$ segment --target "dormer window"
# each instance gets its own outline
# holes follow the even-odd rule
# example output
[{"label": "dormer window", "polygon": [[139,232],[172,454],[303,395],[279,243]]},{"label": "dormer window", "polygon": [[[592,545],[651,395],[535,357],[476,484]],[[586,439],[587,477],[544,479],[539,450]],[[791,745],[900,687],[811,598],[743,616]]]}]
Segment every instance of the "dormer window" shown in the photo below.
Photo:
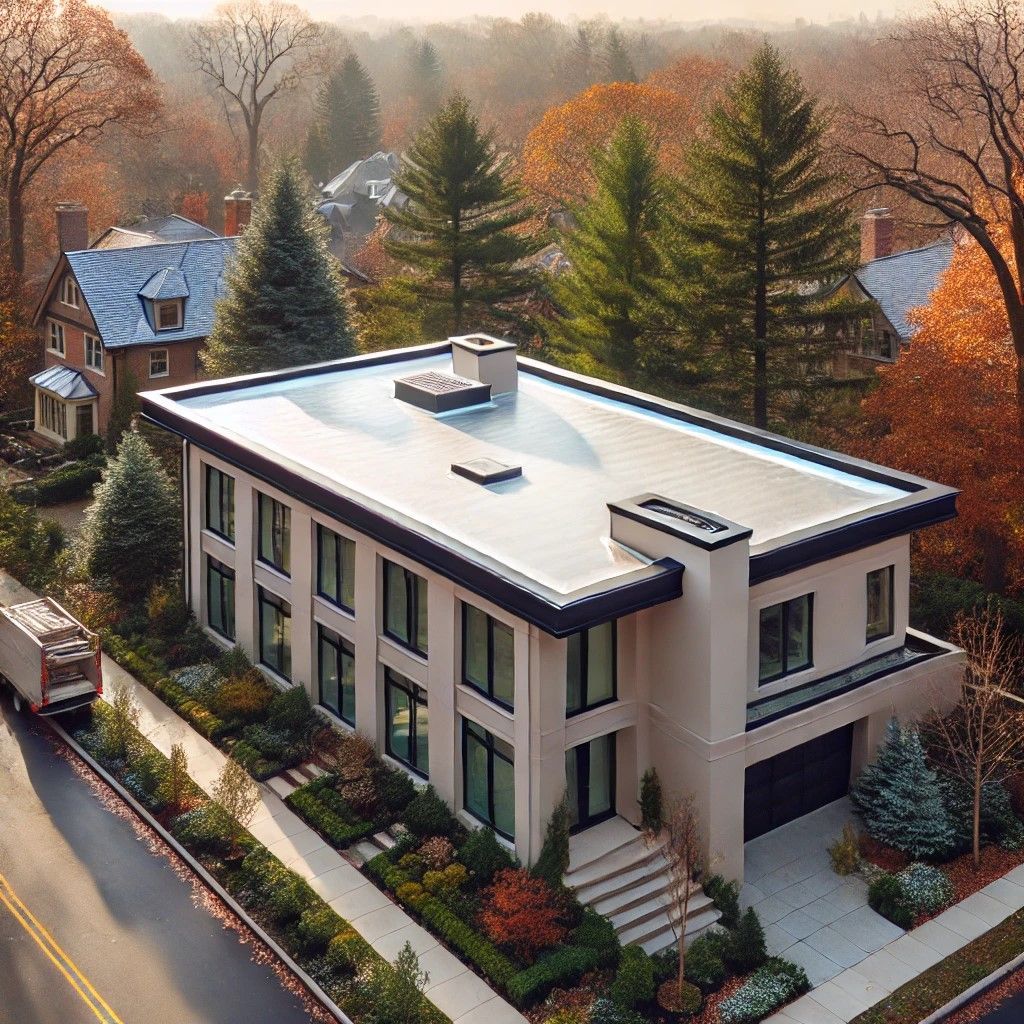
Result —
[{"label": "dormer window", "polygon": [[60,300],[62,304],[74,308],[79,308],[80,302],[80,295],[76,280],[72,275],[68,274],[62,278],[60,290]]},{"label": "dormer window", "polygon": [[378,199],[383,198],[390,183],[388,180],[367,181],[367,194],[370,199]]},{"label": "dormer window", "polygon": [[182,325],[182,304],[180,300],[155,303],[155,311],[156,329],[160,331],[180,329]]}]

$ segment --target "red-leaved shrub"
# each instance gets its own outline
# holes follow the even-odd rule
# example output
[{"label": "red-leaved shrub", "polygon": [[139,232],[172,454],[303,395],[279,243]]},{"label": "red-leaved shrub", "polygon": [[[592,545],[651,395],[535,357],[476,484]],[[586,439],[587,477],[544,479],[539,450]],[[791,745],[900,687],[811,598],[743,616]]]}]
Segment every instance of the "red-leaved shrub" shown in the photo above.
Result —
[{"label": "red-leaved shrub", "polygon": [[515,956],[525,963],[532,963],[538,952],[559,943],[566,937],[568,930],[563,921],[564,909],[562,897],[544,881],[521,868],[512,868],[499,871],[494,878],[493,884],[485,891],[479,917],[480,926],[493,942],[508,949]]}]

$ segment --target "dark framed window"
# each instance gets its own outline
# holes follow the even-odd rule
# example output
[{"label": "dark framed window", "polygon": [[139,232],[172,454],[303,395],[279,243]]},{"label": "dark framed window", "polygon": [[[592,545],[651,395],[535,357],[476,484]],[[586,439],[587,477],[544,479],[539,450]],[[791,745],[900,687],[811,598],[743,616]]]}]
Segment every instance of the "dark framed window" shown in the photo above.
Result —
[{"label": "dark framed window", "polygon": [[390,669],[385,669],[385,698],[387,722],[386,749],[387,753],[426,779],[429,775],[429,745],[427,695],[426,691],[402,675]]},{"label": "dark framed window", "polygon": [[566,778],[566,794],[569,805],[571,831],[578,832],[615,816],[616,763],[616,734],[610,733],[569,749],[565,752]]},{"label": "dark framed window", "polygon": [[566,715],[571,716],[615,701],[617,694],[617,630],[615,621],[611,621],[570,636],[567,641],[567,672]]},{"label": "dark framed window", "polygon": [[318,595],[351,612],[354,607],[354,579],[355,543],[350,539],[339,535],[321,524],[317,524],[317,591]]},{"label": "dark framed window", "polygon": [[206,465],[206,528],[224,538],[233,542],[235,538],[234,517],[234,478],[209,465]]},{"label": "dark framed window", "polygon": [[515,821],[514,806],[514,754],[512,746],[471,721],[463,718],[463,804],[465,809],[477,819],[493,828],[497,833],[510,840],[514,838]]},{"label": "dark framed window", "polygon": [[427,585],[426,580],[410,570],[386,560],[383,564],[384,578],[384,631],[386,635],[424,656],[427,652]]},{"label": "dark framed window", "polygon": [[317,623],[318,645],[319,703],[350,725],[355,726],[354,647],[338,634]]},{"label": "dark framed window", "polygon": [[259,634],[259,650],[260,662],[285,679],[291,679],[291,651],[290,647],[291,617],[291,608],[289,603],[276,595],[259,587],[258,592]]},{"label": "dark framed window", "polygon": [[207,620],[210,628],[228,640],[235,641],[235,572],[230,567],[207,555]]},{"label": "dark framed window", "polygon": [[493,618],[476,607],[462,602],[462,668],[463,682],[484,694],[493,701],[510,709],[514,707],[514,633],[511,627]]},{"label": "dark framed window", "polygon": [[275,568],[286,575],[290,575],[290,511],[289,507],[265,494],[258,492],[258,547],[257,551],[259,560]]},{"label": "dark framed window", "polygon": [[868,572],[866,578],[866,595],[867,603],[866,626],[866,643],[892,635],[894,631],[894,566],[891,565]]},{"label": "dark framed window", "polygon": [[764,684],[810,667],[812,663],[812,629],[813,595],[808,594],[760,610],[759,641],[759,683]]}]

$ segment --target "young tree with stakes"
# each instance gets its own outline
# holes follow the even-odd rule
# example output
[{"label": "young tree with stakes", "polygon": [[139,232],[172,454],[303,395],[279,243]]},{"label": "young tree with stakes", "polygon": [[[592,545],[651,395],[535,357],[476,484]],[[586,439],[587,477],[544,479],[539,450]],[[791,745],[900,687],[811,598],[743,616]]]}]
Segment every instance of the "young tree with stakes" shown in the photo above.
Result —
[{"label": "young tree with stakes", "polygon": [[202,359],[208,376],[246,374],[344,357],[355,352],[340,270],[327,248],[327,227],[312,207],[304,178],[294,159],[276,167],[253,211],[252,220],[240,239],[227,276],[228,295],[217,303],[213,327]]}]

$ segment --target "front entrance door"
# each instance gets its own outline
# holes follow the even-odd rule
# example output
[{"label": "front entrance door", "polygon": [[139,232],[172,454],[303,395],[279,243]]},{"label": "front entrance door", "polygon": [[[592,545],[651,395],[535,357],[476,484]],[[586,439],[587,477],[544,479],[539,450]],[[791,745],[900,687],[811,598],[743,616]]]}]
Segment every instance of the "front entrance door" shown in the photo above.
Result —
[{"label": "front entrance door", "polygon": [[93,407],[90,402],[89,404],[78,405],[76,411],[76,436],[79,437],[94,433],[93,420]]},{"label": "front entrance door", "polygon": [[614,816],[615,812],[614,792],[615,788],[615,734],[608,734],[566,751],[566,768],[567,790],[572,831],[577,832]]}]

